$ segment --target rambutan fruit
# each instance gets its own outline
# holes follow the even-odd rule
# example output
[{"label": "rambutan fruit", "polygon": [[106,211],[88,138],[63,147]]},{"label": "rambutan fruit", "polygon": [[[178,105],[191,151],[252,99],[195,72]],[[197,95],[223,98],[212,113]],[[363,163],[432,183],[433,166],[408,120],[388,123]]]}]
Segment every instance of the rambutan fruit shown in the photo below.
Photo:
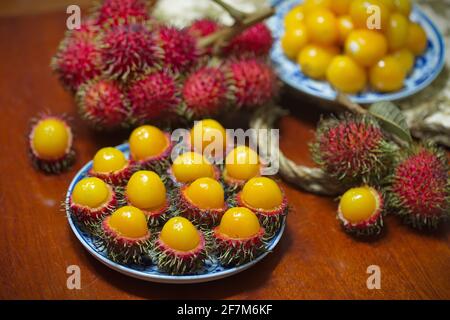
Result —
[{"label": "rambutan fruit", "polygon": [[194,272],[203,267],[207,254],[205,238],[202,232],[196,229],[190,221],[183,217],[174,217],[165,223],[155,243],[153,255],[159,269],[171,274],[186,274]]},{"label": "rambutan fruit", "polygon": [[450,186],[449,169],[448,165],[449,161],[445,153],[431,146],[416,146],[412,152],[403,156],[396,166],[391,178],[391,185],[389,188],[389,203],[392,211],[403,217],[405,222],[418,229],[425,228],[436,228],[440,222],[447,220],[450,216]]},{"label": "rambutan fruit", "polygon": [[212,34],[220,29],[220,25],[215,21],[207,18],[203,19],[201,19],[194,21],[191,25],[187,27],[187,31],[193,36],[197,38],[201,38],[209,35]]},{"label": "rambutan fruit", "polygon": [[129,104],[125,98],[121,88],[118,83],[112,80],[105,80],[101,79],[88,82],[80,87],[76,94],[76,101],[82,118],[89,122],[92,127],[96,129],[114,129],[125,125],[129,112]]},{"label": "rambutan fruit", "polygon": [[130,206],[125,206],[118,209],[109,216],[105,217],[101,225],[100,237],[107,251],[108,256],[114,261],[125,264],[132,263],[142,264],[146,262],[148,256],[151,243],[150,239],[151,235],[147,225],[147,220],[144,214],[140,209]]},{"label": "rambutan fruit", "polygon": [[367,186],[363,186],[361,187],[351,188],[341,197],[338,209],[337,218],[346,232],[354,234],[358,236],[366,236],[377,235],[381,232],[383,225],[382,213],[383,211],[383,199],[380,193],[374,188]]},{"label": "rambutan fruit", "polygon": [[95,20],[90,18],[81,22],[81,23],[80,27],[73,30],[69,31],[68,36],[68,38],[80,40],[92,41],[96,41],[97,37],[98,37],[100,32],[101,32],[101,28],[97,25]]},{"label": "rambutan fruit", "polygon": [[230,74],[230,86],[232,90],[234,98],[234,103],[239,107],[249,107],[249,108],[261,106],[271,101],[277,95],[278,89],[278,81],[272,69],[265,63],[256,59],[236,60],[229,64]]},{"label": "rambutan fruit", "polygon": [[288,213],[288,205],[287,200],[283,192],[277,183],[271,179],[266,177],[254,177],[247,181],[241,191],[236,196],[236,201],[239,206],[247,208],[255,212],[261,224],[266,230],[265,238],[272,238],[280,228],[283,222],[285,217]]},{"label": "rambutan fruit", "polygon": [[70,127],[65,120],[61,117],[50,115],[45,115],[34,121],[29,137],[29,153],[32,161],[35,167],[47,173],[59,173],[68,169],[73,163],[75,159],[75,153],[73,149],[73,135]]},{"label": "rambutan fruit", "polygon": [[184,185],[179,188],[178,201],[178,208],[182,215],[189,219],[189,220],[204,226],[213,226],[218,224],[223,214],[227,210],[228,206],[225,200],[224,190],[221,184],[217,180],[207,177],[197,179],[189,185]]},{"label": "rambutan fruit", "polygon": [[213,229],[213,237],[215,245],[214,250],[217,254],[218,259],[223,266],[237,266],[248,262],[254,259],[260,254],[265,251],[265,244],[263,240],[265,229],[261,226],[256,214],[247,208],[241,207],[235,207],[227,210],[220,221],[220,225]]},{"label": "rambutan fruit", "polygon": [[126,183],[132,174],[132,167],[129,162],[121,151],[115,148],[111,147],[106,147],[97,151],[95,155],[93,160],[92,167],[89,171],[89,175],[92,176],[97,177],[113,185],[122,185]]},{"label": "rambutan fruit", "polygon": [[144,125],[134,129],[129,138],[130,154],[130,160],[133,166],[143,169],[153,170],[162,175],[170,167],[170,158],[173,145],[170,135],[156,127],[148,125]]},{"label": "rambutan fruit", "polygon": [[358,184],[362,183],[379,182],[381,178],[385,175],[391,166],[395,149],[393,145],[387,141],[381,129],[375,120],[367,116],[352,116],[346,115],[340,119],[332,118],[320,121],[317,128],[315,139],[311,146],[311,150],[314,161],[325,171],[332,177],[336,178],[345,183]]},{"label": "rambutan fruit", "polygon": [[96,17],[97,24],[102,25],[115,25],[133,23],[143,23],[149,19],[149,9],[147,4],[145,0],[104,0],[97,10]]},{"label": "rambutan fruit", "polygon": [[273,39],[271,32],[265,23],[258,23],[248,28],[238,35],[232,39],[227,46],[225,46],[223,50],[225,54],[229,55],[244,56],[263,56],[268,54],[272,46]]},{"label": "rambutan fruit", "polygon": [[259,158],[258,154],[253,150],[245,145],[240,145],[242,146],[238,146],[229,152],[225,159],[225,167],[223,171],[223,179],[228,186],[233,187],[241,187],[250,179],[254,177],[259,176],[262,165]]},{"label": "rambutan fruit", "polygon": [[227,142],[227,134],[225,128],[217,121],[213,119],[204,119],[196,122],[190,131],[189,138],[189,143],[192,150],[200,153],[204,155],[207,159],[211,159],[219,161],[223,159],[223,154],[226,150]]},{"label": "rambutan fruit", "polygon": [[180,186],[181,185],[192,182],[198,178],[207,177],[212,178],[218,180],[220,177],[220,170],[201,154],[196,152],[187,152],[180,155],[174,160],[172,165],[168,171],[168,175],[174,185]]},{"label": "rambutan fruit", "polygon": [[130,105],[132,117],[135,122],[140,123],[144,123],[155,120],[174,113],[177,106],[181,103],[180,90],[176,78],[167,71],[157,71],[140,77],[131,84],[127,94]]}]

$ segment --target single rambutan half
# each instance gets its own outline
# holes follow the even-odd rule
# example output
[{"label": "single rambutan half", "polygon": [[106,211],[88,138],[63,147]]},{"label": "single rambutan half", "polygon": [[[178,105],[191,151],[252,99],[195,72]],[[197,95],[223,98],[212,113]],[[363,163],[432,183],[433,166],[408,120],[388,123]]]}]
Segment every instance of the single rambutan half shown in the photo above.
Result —
[{"label": "single rambutan half", "polygon": [[153,256],[159,269],[171,274],[188,274],[196,271],[203,267],[207,254],[207,247],[204,235],[201,231],[197,230],[191,222],[185,218],[181,217],[174,217],[165,223],[155,242]]},{"label": "single rambutan half", "polygon": [[425,147],[419,146],[412,153],[403,157],[396,167],[391,179],[391,185],[389,189],[389,202],[394,212],[403,217],[405,222],[415,227],[420,229],[424,227],[433,228],[437,227],[441,221],[448,219],[450,216],[450,181],[449,174],[448,159],[443,151],[438,150],[433,147]]},{"label": "single rambutan half", "polygon": [[92,127],[96,129],[114,129],[125,125],[128,117],[129,109],[128,103],[119,84],[113,80],[108,80],[100,79],[91,81],[90,81],[80,87],[76,94],[76,100],[82,118],[89,122]]},{"label": "single rambutan half", "polygon": [[340,119],[332,118],[321,120],[317,127],[315,139],[311,146],[311,150],[314,161],[325,171],[331,176],[344,182],[353,184],[366,183],[379,181],[387,172],[391,166],[395,149],[392,144],[387,141],[379,125],[371,118],[367,116],[354,116],[346,115]]},{"label": "single rambutan half", "polygon": [[220,27],[219,23],[213,20],[209,19],[205,18],[207,19],[201,19],[194,21],[191,25],[187,27],[187,31],[193,36],[197,38],[199,38],[207,36],[219,30],[221,26]]},{"label": "single rambutan half", "polygon": [[149,9],[146,0],[104,0],[97,10],[96,15],[96,20],[97,24],[102,25],[116,25],[132,23],[143,23],[149,19]]},{"label": "single rambutan half", "polygon": [[383,199],[381,194],[374,188],[367,186],[361,186],[363,187],[351,188],[341,197],[338,209],[337,218],[346,232],[360,236],[368,236],[377,235],[381,233],[383,225],[382,213],[383,211]]},{"label": "single rambutan half", "polygon": [[122,152],[116,148],[110,147],[106,147],[99,150],[95,155],[92,164],[92,166],[88,173],[90,175],[101,179],[108,183],[116,186],[123,185],[128,181],[131,176],[133,172],[133,167]]},{"label": "single rambutan half", "polygon": [[175,112],[175,110],[181,101],[180,92],[176,77],[170,74],[166,71],[156,71],[141,77],[132,83],[128,91],[128,98],[130,105],[132,118],[138,123],[143,123],[156,120]]},{"label": "single rambutan half", "polygon": [[273,39],[271,32],[265,23],[258,23],[248,28],[238,35],[231,40],[228,45],[224,47],[224,53],[228,55],[245,56],[263,56],[268,54],[272,46]]},{"label": "single rambutan half", "polygon": [[230,86],[232,89],[234,97],[234,102],[237,107],[247,107],[251,108],[261,106],[271,101],[277,95],[278,89],[278,84],[277,79],[271,67],[265,63],[256,59],[236,60],[229,64],[230,74]]},{"label": "single rambutan half", "polygon": [[75,157],[75,152],[73,148],[73,136],[71,128],[63,117],[51,115],[44,115],[34,120],[28,140],[30,157],[35,167],[47,173],[56,174],[65,171],[74,163]]},{"label": "single rambutan half", "polygon": [[225,159],[225,167],[223,171],[222,177],[227,186],[235,190],[242,188],[247,181],[252,178],[260,175],[261,170],[263,166],[257,153],[252,149],[244,145],[236,147],[228,153]]},{"label": "single rambutan half", "polygon": [[258,219],[252,211],[243,207],[237,207],[227,210],[220,221],[220,225],[214,228],[212,235],[215,247],[214,250],[217,254],[218,259],[223,266],[237,266],[249,262],[265,251],[265,244],[263,238],[265,234],[265,229],[261,227]]}]

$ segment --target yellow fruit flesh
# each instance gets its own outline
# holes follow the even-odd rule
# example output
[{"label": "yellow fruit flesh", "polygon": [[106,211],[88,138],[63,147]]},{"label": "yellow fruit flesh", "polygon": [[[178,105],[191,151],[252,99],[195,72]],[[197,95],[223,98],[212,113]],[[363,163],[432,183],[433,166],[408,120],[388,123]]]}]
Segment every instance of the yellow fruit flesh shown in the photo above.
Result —
[{"label": "yellow fruit flesh", "polygon": [[258,175],[259,175],[260,165],[259,157],[255,151],[250,148],[246,146],[238,146],[229,153],[225,160],[226,175],[234,179],[241,180],[247,180]]},{"label": "yellow fruit flesh", "polygon": [[127,161],[123,153],[119,150],[115,148],[111,147],[107,147],[99,150],[94,157],[93,164],[93,171],[99,173],[109,173],[117,171],[122,169],[127,165]]},{"label": "yellow fruit flesh", "polygon": [[330,64],[327,70],[327,79],[331,84],[332,86],[341,91],[347,93],[356,93],[364,89],[366,85],[367,79],[366,73],[363,67],[359,66],[357,63],[347,56],[340,55],[335,57]]},{"label": "yellow fruit flesh", "polygon": [[72,200],[75,204],[88,207],[94,209],[98,208],[107,202],[110,196],[110,191],[106,183],[100,179],[93,177],[89,177],[81,180],[76,184],[73,190],[72,196]]},{"label": "yellow fruit flesh", "polygon": [[233,239],[242,239],[249,238],[257,234],[261,227],[258,219],[254,213],[250,210],[244,207],[236,207],[230,209],[226,211],[221,220],[218,230],[221,233]]},{"label": "yellow fruit flesh", "polygon": [[49,118],[42,120],[34,127],[31,139],[33,150],[40,159],[49,160],[56,160],[63,157],[67,153],[71,139],[69,130],[63,121],[55,118]]},{"label": "yellow fruit flesh", "polygon": [[350,16],[349,15],[345,15],[340,17],[339,17],[337,21],[337,25],[339,33],[339,42],[340,44],[344,44],[349,34],[354,30],[354,26]]},{"label": "yellow fruit flesh", "polygon": [[332,0],[305,0],[303,4],[304,10],[306,16],[310,14],[312,12],[318,9],[330,9]]},{"label": "yellow fruit flesh", "polygon": [[404,15],[405,17],[409,17],[410,13],[411,13],[412,5],[410,0],[394,0],[395,10],[400,13]]},{"label": "yellow fruit flesh", "polygon": [[200,238],[199,234],[197,230],[190,221],[185,218],[181,217],[175,217],[167,221],[161,231],[160,238],[168,247],[174,250],[186,252],[194,249],[198,246],[200,242]]},{"label": "yellow fruit flesh", "polygon": [[120,208],[113,213],[109,219],[109,227],[111,228],[120,235],[124,237],[133,238],[140,238],[146,236],[148,233],[147,221],[145,216],[141,210],[137,208],[130,206],[125,206]]},{"label": "yellow fruit flesh", "polygon": [[224,191],[222,187],[219,182],[211,178],[204,177],[196,180],[186,189],[186,195],[190,202],[191,202],[197,207],[201,209],[220,209],[224,207]]},{"label": "yellow fruit flesh", "polygon": [[334,15],[329,10],[323,9],[319,9],[313,11],[306,16],[306,26],[309,38],[313,42],[320,45],[329,46],[336,44],[338,40],[339,36],[337,26],[337,21]]},{"label": "yellow fruit flesh", "polygon": [[322,79],[326,76],[326,71],[333,58],[337,55],[338,49],[334,47],[325,47],[317,45],[307,45],[300,53],[298,58],[298,62],[300,66],[303,73],[312,78],[317,79]]},{"label": "yellow fruit flesh", "polygon": [[404,47],[406,45],[408,38],[409,23],[408,19],[403,16],[404,15],[397,13],[393,13],[390,17],[389,23],[386,34],[388,45],[390,50],[397,50]]},{"label": "yellow fruit flesh", "polygon": [[277,183],[270,179],[266,177],[257,177],[249,180],[244,186],[241,194],[241,198],[244,203],[253,208],[258,209],[267,210],[271,210],[275,209],[281,205],[283,200],[283,195]]},{"label": "yellow fruit flesh", "polygon": [[288,29],[295,28],[304,21],[304,10],[302,5],[299,5],[290,10],[285,16],[284,21],[284,25],[286,30]]},{"label": "yellow fruit flesh", "polygon": [[308,40],[308,33],[305,26],[303,24],[299,24],[297,27],[288,29],[285,32],[281,40],[281,45],[284,52],[287,57],[293,60],[295,60],[298,54],[303,47],[307,44]]},{"label": "yellow fruit flesh", "polygon": [[377,209],[377,200],[374,194],[376,192],[369,187],[360,187],[356,188],[353,188],[344,193],[340,201],[340,210],[344,218],[352,223],[356,223],[364,221],[371,217],[375,213]]},{"label": "yellow fruit flesh", "polygon": [[149,171],[138,171],[132,175],[126,187],[126,196],[129,202],[134,206],[141,209],[150,210],[154,210],[161,209],[166,203],[166,188],[160,177],[155,172]]},{"label": "yellow fruit flesh", "polygon": [[373,65],[386,54],[387,50],[387,43],[386,38],[382,34],[375,31],[367,30],[354,30],[349,34],[347,39],[345,43],[345,53],[349,56],[362,66],[369,67]]},{"label": "yellow fruit flesh", "polygon": [[419,24],[415,23],[410,23],[409,25],[408,32],[407,47],[414,55],[418,55],[422,54],[425,50],[427,46],[427,38],[426,34],[424,30]]},{"label": "yellow fruit flesh", "polygon": [[415,59],[413,54],[407,49],[402,49],[392,53],[392,55],[402,67],[406,73],[406,75],[410,73],[414,66]]},{"label": "yellow fruit flesh", "polygon": [[344,15],[348,13],[349,11],[350,6],[352,2],[352,0],[332,0],[330,5],[330,9],[337,15]]},{"label": "yellow fruit flesh", "polygon": [[129,142],[130,146],[130,151],[134,160],[144,160],[148,158],[153,157],[160,155],[168,148],[169,142],[163,131],[153,126],[145,125],[135,129],[130,136]]},{"label": "yellow fruit flesh", "polygon": [[[220,123],[215,120],[211,119],[204,119],[204,120],[197,122],[191,130],[190,133],[190,141],[195,150],[203,153],[209,145],[209,150],[214,151],[212,155],[214,155],[216,151],[220,152],[224,150],[226,146],[226,130]],[[205,154],[205,156],[211,156],[211,154]]]},{"label": "yellow fruit flesh", "polygon": [[200,154],[195,152],[187,152],[177,157],[174,162],[172,166],[172,171],[177,181],[184,183],[191,182],[199,178],[204,177],[214,177],[214,171],[213,167],[209,161]]},{"label": "yellow fruit flesh", "polygon": [[406,74],[405,70],[395,58],[391,56],[386,56],[370,69],[370,82],[372,87],[376,90],[383,92],[389,92],[396,91],[403,87],[404,81]]},{"label": "yellow fruit flesh", "polygon": [[[349,13],[356,28],[376,30],[378,31],[385,30],[389,22],[390,10],[381,1],[377,0],[354,0],[350,6]],[[378,10],[373,10],[375,8]],[[376,24],[379,22],[379,25]]]}]

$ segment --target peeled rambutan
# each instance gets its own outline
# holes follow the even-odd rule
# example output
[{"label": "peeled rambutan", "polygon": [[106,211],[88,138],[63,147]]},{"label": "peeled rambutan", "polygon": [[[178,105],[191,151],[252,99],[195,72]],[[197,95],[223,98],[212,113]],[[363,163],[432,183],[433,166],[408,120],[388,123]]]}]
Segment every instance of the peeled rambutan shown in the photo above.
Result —
[{"label": "peeled rambutan", "polygon": [[360,184],[361,183],[377,182],[388,172],[393,160],[393,153],[395,149],[392,144],[387,141],[381,129],[375,120],[367,116],[351,116],[347,115],[340,119],[332,118],[321,120],[317,128],[315,140],[311,145],[311,150],[314,161],[330,175],[346,183]]},{"label": "peeled rambutan", "polygon": [[201,19],[193,22],[187,29],[189,33],[197,38],[199,38],[207,36],[219,30],[220,26],[216,21],[209,19]]},{"label": "peeled rambutan", "polygon": [[271,48],[273,40],[272,35],[268,27],[263,23],[258,23],[248,28],[231,40],[228,45],[224,47],[224,53],[229,55],[246,56],[260,56],[267,55]]},{"label": "peeled rambutan", "polygon": [[449,174],[448,159],[443,151],[436,150],[432,147],[421,147],[415,147],[415,150],[402,158],[397,165],[391,179],[392,184],[389,189],[389,203],[394,212],[403,217],[406,223],[420,229],[424,227],[435,228],[443,220],[450,218],[450,181]]},{"label": "peeled rambutan", "polygon": [[97,10],[97,24],[101,25],[105,24],[110,25],[115,25],[131,23],[139,23],[144,22],[149,19],[148,9],[149,9],[145,0],[104,0],[100,7]]},{"label": "peeled rambutan", "polygon": [[128,181],[131,176],[133,172],[133,168],[130,162],[120,150],[112,147],[106,147],[97,151],[92,162],[92,166],[88,173],[90,175],[101,179],[108,183],[116,186],[123,185]]},{"label": "peeled rambutan", "polygon": [[95,129],[113,129],[124,125],[129,113],[129,108],[127,100],[126,100],[118,83],[112,80],[105,80],[101,79],[88,82],[80,87],[76,94],[76,100],[81,116],[91,124]]}]

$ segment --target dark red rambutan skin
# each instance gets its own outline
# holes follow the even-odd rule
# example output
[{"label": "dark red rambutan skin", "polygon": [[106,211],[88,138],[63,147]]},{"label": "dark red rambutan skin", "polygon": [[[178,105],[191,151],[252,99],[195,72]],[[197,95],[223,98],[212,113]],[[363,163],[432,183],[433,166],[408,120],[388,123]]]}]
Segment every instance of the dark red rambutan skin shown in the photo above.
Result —
[{"label": "dark red rambutan skin", "polygon": [[91,176],[96,177],[104,181],[109,184],[116,186],[122,186],[126,184],[131,177],[135,170],[134,166],[129,162],[123,168],[114,172],[97,172],[92,169],[94,168],[92,168],[88,171],[88,175]]},{"label": "dark red rambutan skin", "polygon": [[202,19],[194,21],[188,28],[187,26],[187,31],[193,36],[197,38],[199,38],[207,36],[219,30],[221,27],[216,21],[209,19]]},{"label": "dark red rambutan skin", "polygon": [[102,4],[98,8],[96,14],[96,23],[99,25],[115,25],[133,23],[142,23],[149,19],[149,9],[145,0],[104,0]]},{"label": "dark red rambutan skin", "polygon": [[112,80],[104,80],[102,79],[97,81],[91,81],[80,87],[76,95],[76,100],[81,116],[91,124],[95,129],[114,129],[125,125],[128,115],[128,103],[125,98],[121,88],[118,83]]},{"label": "dark red rambutan skin", "polygon": [[267,26],[263,23],[259,23],[250,27],[232,39],[227,46],[225,46],[223,50],[225,54],[229,55],[244,56],[263,56],[268,54],[272,46],[273,39],[271,32]]}]

